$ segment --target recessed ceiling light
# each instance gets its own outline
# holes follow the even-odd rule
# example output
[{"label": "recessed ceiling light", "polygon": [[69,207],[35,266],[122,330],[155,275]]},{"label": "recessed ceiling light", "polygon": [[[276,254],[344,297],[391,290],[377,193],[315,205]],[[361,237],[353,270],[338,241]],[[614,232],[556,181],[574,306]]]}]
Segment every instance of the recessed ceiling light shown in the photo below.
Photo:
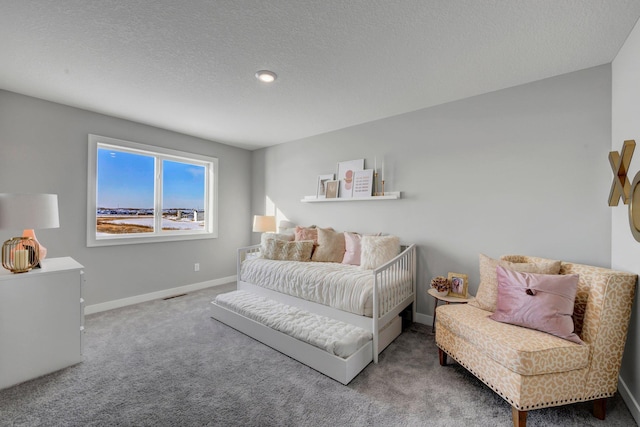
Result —
[{"label": "recessed ceiling light", "polygon": [[270,83],[276,80],[277,76],[274,72],[266,70],[259,70],[261,71],[257,71],[255,75],[258,80],[265,83]]}]

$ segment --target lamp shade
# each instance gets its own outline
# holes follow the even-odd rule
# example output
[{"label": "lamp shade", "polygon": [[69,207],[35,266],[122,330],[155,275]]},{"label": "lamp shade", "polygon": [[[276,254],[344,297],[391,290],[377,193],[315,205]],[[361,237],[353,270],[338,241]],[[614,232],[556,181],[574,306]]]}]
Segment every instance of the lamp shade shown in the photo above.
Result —
[{"label": "lamp shade", "polygon": [[276,221],[275,216],[265,216],[255,215],[253,223],[253,232],[276,232]]},{"label": "lamp shade", "polygon": [[22,194],[0,193],[0,229],[34,229],[59,228],[58,198],[57,194]]}]

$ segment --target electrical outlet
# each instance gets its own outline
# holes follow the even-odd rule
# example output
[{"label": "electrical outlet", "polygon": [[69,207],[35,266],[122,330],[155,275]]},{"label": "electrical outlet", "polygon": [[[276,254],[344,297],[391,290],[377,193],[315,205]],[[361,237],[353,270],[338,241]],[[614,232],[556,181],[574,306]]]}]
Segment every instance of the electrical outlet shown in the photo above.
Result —
[{"label": "electrical outlet", "polygon": [[195,263],[194,266],[194,271],[197,271],[195,272],[199,271],[200,266],[199,263]]}]

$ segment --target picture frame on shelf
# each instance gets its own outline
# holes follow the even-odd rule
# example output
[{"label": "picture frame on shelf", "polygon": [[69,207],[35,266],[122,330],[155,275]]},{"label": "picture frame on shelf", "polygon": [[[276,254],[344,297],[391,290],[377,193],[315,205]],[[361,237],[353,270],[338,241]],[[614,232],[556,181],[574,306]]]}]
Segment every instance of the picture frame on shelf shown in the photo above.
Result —
[{"label": "picture frame on shelf", "polygon": [[450,289],[447,296],[454,297],[463,298],[467,298],[468,294],[468,276],[465,274],[456,273],[448,272],[448,279],[451,285]]},{"label": "picture frame on shelf", "polygon": [[356,171],[364,170],[364,158],[362,159],[352,160],[348,161],[338,162],[336,179],[339,181],[339,191],[338,193],[340,198],[349,198],[353,197],[354,177]]},{"label": "picture frame on shelf", "polygon": [[365,197],[371,197],[373,193],[373,183],[374,169],[366,169],[359,171],[355,171],[354,175],[353,186],[353,191],[352,198]]},{"label": "picture frame on shelf", "polygon": [[325,182],[325,186],[326,192],[325,196],[327,199],[336,198],[338,197],[339,189],[339,183],[341,183],[337,180],[330,180]]},{"label": "picture frame on shelf", "polygon": [[321,198],[326,198],[326,183],[329,181],[334,180],[334,174],[325,174],[323,175],[319,175],[317,179],[317,187],[316,198],[320,199]]}]

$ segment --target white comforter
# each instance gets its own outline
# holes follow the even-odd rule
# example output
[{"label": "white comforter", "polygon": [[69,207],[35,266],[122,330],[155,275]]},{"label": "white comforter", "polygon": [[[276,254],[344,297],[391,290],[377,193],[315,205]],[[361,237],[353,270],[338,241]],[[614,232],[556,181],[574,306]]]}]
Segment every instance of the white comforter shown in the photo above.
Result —
[{"label": "white comforter", "polygon": [[[307,300],[333,307],[340,310],[371,317],[373,304],[373,284],[374,278],[372,270],[364,270],[357,266],[337,263],[286,261],[257,258],[245,260],[241,266],[241,280],[256,285]],[[394,279],[380,285],[380,300],[383,306],[390,296],[408,296],[411,292],[411,278],[408,272],[396,275]]]},{"label": "white comforter", "polygon": [[372,339],[372,333],[361,328],[326,317],[304,311],[298,308],[282,304],[244,291],[239,290],[216,296],[215,304],[231,310],[260,323],[340,357],[347,358]]}]

